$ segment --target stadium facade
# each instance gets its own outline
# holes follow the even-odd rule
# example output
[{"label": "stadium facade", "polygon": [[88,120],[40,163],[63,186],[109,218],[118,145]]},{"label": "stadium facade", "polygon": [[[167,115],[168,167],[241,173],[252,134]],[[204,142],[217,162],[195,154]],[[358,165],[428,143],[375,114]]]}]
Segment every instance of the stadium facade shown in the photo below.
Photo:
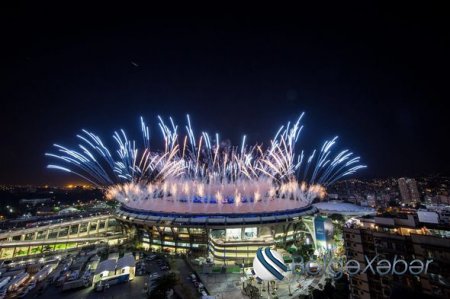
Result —
[{"label": "stadium facade", "polygon": [[[33,221],[27,221],[27,225],[18,228],[0,231],[0,260],[22,259],[28,256],[41,256],[73,251],[83,248],[101,245],[116,246],[128,241],[130,237],[130,230],[116,219],[115,215],[107,213],[99,215],[89,215],[76,214],[60,216],[40,218]],[[16,225],[21,224],[17,221]]]},{"label": "stadium facade", "polygon": [[227,263],[233,263],[237,261],[251,261],[259,247],[273,247],[277,245],[284,245],[297,239],[302,234],[307,233],[313,235],[314,228],[309,224],[313,223],[311,215],[317,212],[316,208],[311,205],[295,209],[272,212],[244,213],[223,214],[217,213],[173,213],[134,209],[121,204],[117,211],[117,220],[135,228],[136,236],[144,248],[156,251],[162,251],[176,253],[188,253],[200,256],[210,256],[216,261]]}]

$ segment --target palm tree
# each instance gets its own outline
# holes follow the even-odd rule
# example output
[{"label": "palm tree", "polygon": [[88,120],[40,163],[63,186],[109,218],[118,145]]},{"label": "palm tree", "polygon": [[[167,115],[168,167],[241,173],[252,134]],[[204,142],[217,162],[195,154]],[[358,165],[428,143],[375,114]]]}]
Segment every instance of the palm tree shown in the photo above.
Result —
[{"label": "palm tree", "polygon": [[166,296],[167,291],[168,291],[174,287],[178,282],[178,278],[175,273],[170,273],[165,275],[157,278],[153,280],[152,286],[153,287],[149,286],[148,298],[165,298]]},{"label": "palm tree", "polygon": [[252,285],[252,284],[255,279],[253,276],[250,276],[248,279],[249,284]]}]

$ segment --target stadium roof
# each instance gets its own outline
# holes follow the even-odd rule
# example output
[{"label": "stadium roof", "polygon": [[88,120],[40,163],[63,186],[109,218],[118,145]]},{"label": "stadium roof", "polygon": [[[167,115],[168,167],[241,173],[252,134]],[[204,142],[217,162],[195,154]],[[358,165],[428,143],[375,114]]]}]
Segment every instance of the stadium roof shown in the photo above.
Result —
[{"label": "stadium roof", "polygon": [[372,208],[359,206],[354,204],[340,201],[330,201],[328,202],[321,202],[313,204],[319,211],[320,213],[331,214],[338,214],[352,216],[372,215],[376,213],[376,210]]}]

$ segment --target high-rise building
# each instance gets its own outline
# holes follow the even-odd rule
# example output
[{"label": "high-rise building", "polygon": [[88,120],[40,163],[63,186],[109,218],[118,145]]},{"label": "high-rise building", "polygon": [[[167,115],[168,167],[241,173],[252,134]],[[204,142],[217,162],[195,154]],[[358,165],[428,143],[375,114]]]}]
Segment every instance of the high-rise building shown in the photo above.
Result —
[{"label": "high-rise building", "polygon": [[406,204],[408,204],[415,203],[420,201],[420,197],[415,179],[411,179],[402,178],[398,179],[398,184],[401,196],[402,202]]},{"label": "high-rise building", "polygon": [[423,273],[418,276],[411,275],[407,272],[403,275],[388,275],[380,276],[369,271],[355,275],[350,278],[351,298],[355,299],[386,298],[395,298],[402,293],[420,293],[424,296],[430,296],[440,298],[450,298],[450,239],[444,236],[449,234],[441,229],[429,229],[419,226],[415,215],[409,214],[394,218],[386,217],[375,217],[371,219],[361,219],[358,225],[344,228],[344,239],[347,258],[357,260],[364,269],[367,265],[366,256],[370,259],[378,255],[375,264],[383,258],[393,262],[396,258],[411,261],[415,259],[426,260],[434,260],[429,265],[427,274]]},{"label": "high-rise building", "polygon": [[409,179],[405,182],[407,182],[408,187],[411,197],[411,201],[416,203],[420,201],[420,196],[418,190],[417,184],[415,179]]},{"label": "high-rise building", "polygon": [[401,198],[404,203],[409,203],[411,199],[410,196],[408,189],[407,183],[405,178],[399,178],[398,181],[398,185],[400,192]]}]

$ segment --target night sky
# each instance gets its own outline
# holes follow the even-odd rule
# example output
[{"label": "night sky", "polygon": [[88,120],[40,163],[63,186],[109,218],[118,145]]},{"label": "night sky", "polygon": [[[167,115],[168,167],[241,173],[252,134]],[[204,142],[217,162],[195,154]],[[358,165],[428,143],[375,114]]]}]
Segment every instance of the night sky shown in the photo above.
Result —
[{"label": "night sky", "polygon": [[444,7],[424,7],[406,2],[396,7],[373,4],[293,8],[285,11],[269,8],[260,13],[250,9],[212,9],[206,14],[192,7],[173,9],[156,8],[150,9],[115,7],[28,7],[24,5],[1,9],[1,79],[0,83],[1,113],[0,183],[16,184],[62,184],[74,181],[70,176],[45,169],[50,160],[44,157],[44,153],[52,150],[53,142],[75,147],[77,133],[84,128],[94,131],[112,145],[112,131],[123,127],[139,141],[139,117],[143,116],[150,125],[155,143],[162,139],[156,124],[156,115],[173,116],[184,128],[185,114],[190,113],[196,131],[218,132],[238,145],[242,134],[247,134],[249,142],[267,142],[282,124],[297,117],[302,111],[306,112],[302,141],[305,149],[317,147],[327,138],[340,135],[338,149],[351,148],[369,167],[357,175],[363,177],[411,176],[436,173],[449,173],[449,110],[445,106],[449,98],[450,26]]}]

